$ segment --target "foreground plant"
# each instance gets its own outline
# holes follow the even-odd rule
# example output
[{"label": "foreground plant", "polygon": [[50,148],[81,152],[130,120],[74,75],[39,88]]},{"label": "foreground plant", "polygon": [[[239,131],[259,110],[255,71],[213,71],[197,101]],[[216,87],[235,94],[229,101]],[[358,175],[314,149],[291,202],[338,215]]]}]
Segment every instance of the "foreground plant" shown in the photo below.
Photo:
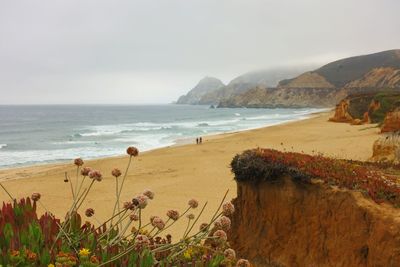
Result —
[{"label": "foreground plant", "polygon": [[[139,153],[135,147],[128,147],[127,152],[129,159],[125,173],[117,169],[112,170],[111,174],[115,179],[115,195],[116,201],[111,216],[103,222],[98,222],[95,217],[96,212],[93,208],[89,208],[84,211],[85,216],[90,218],[96,223],[83,221],[80,214],[82,205],[97,182],[102,182],[103,174],[99,171],[85,166],[82,159],[75,159],[76,171],[76,177],[72,180],[66,172],[64,181],[70,185],[73,202],[62,222],[43,206],[40,193],[34,193],[31,197],[17,201],[6,191],[13,203],[4,203],[0,213],[0,266],[58,266],[63,267],[82,266],[86,267],[105,266],[250,266],[247,260],[237,260],[235,251],[228,245],[226,232],[230,227],[231,222],[229,218],[234,211],[234,206],[229,202],[225,202],[227,192],[209,222],[200,224],[198,229],[199,220],[207,205],[207,202],[200,207],[198,201],[194,199],[188,200],[188,206],[184,211],[172,210],[167,210],[164,216],[152,216],[149,221],[143,221],[143,213],[155,195],[151,190],[147,189],[129,201],[121,202],[121,194],[129,169],[133,160]],[[187,220],[186,228],[180,240],[172,243],[172,238],[166,231],[179,220]],[[38,204],[47,210],[45,214],[38,218],[36,210]],[[200,209],[196,216],[193,212],[196,209]]]}]

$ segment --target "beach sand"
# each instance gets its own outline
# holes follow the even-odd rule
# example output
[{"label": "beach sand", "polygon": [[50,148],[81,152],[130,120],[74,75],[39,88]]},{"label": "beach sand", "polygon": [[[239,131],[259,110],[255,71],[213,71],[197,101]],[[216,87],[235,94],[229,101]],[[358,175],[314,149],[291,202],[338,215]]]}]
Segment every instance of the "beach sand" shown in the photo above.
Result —
[{"label": "beach sand", "polygon": [[[372,155],[372,144],[378,137],[379,129],[373,125],[353,126],[348,124],[327,122],[331,112],[317,114],[308,119],[275,126],[240,132],[204,137],[201,145],[189,144],[164,148],[142,153],[133,162],[122,193],[122,200],[130,200],[145,189],[152,189],[155,193],[155,199],[151,201],[144,211],[146,219],[153,214],[165,217],[166,210],[173,209],[184,210],[187,206],[187,201],[191,198],[196,198],[203,204],[208,201],[206,210],[200,222],[206,222],[213,214],[225,192],[229,189],[228,200],[234,198],[236,193],[236,186],[230,168],[230,163],[235,154],[240,153],[244,150],[259,147],[309,153],[320,153],[339,158],[366,160]],[[34,191],[42,194],[42,203],[58,217],[62,217],[70,207],[71,201],[70,184],[62,182],[67,171],[74,181],[76,168],[71,164],[53,164],[4,170],[0,170],[0,180],[16,198],[30,196]],[[95,184],[86,201],[82,207],[82,211],[89,207],[95,208],[95,218],[101,221],[111,214],[115,198],[115,178],[110,175],[111,170],[117,167],[123,171],[128,161],[128,156],[91,160],[84,165],[99,169],[104,175],[103,181]],[[187,222],[183,220],[170,229],[175,239],[180,237],[184,230]],[[8,196],[0,190],[0,201],[8,201]],[[200,207],[192,212],[196,214],[200,211]]]}]

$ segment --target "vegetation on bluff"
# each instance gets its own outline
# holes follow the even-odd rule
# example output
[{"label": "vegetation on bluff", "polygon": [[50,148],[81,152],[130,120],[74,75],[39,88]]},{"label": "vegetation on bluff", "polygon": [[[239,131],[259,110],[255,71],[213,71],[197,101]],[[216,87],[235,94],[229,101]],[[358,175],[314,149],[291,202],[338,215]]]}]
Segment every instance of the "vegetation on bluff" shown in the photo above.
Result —
[{"label": "vegetation on bluff", "polygon": [[400,185],[398,177],[400,173],[400,165],[394,165],[382,163],[370,163],[337,159],[325,157],[321,155],[309,155],[291,152],[282,152],[270,149],[257,149],[255,150],[249,150],[239,155],[235,156],[231,163],[232,170],[235,175],[235,179],[240,182],[250,182],[254,183],[265,182],[276,182],[285,175],[289,175],[296,181],[308,183],[313,179],[319,179],[327,184],[349,189],[359,191],[372,198],[377,204],[386,201],[400,207]]}]

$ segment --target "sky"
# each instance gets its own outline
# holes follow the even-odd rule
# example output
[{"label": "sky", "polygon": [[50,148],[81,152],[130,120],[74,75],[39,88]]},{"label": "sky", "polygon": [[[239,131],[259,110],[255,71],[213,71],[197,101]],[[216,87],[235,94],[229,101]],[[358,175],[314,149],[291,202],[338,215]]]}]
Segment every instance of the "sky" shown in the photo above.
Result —
[{"label": "sky", "polygon": [[249,71],[274,68],[282,66],[321,65],[340,58],[400,48],[400,0],[290,0],[125,0],[43,0],[37,1],[25,0],[0,0],[0,104],[134,104],[169,103],[192,88],[203,76],[214,76],[226,83],[237,76]]}]

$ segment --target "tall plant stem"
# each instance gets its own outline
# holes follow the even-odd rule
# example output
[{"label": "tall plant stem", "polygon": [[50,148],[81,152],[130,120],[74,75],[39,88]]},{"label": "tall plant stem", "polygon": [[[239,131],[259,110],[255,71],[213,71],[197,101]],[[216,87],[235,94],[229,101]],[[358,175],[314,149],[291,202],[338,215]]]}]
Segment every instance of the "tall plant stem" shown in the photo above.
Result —
[{"label": "tall plant stem", "polygon": [[9,192],[1,182],[0,185],[2,188],[10,198],[12,202],[13,201],[15,200]]}]

